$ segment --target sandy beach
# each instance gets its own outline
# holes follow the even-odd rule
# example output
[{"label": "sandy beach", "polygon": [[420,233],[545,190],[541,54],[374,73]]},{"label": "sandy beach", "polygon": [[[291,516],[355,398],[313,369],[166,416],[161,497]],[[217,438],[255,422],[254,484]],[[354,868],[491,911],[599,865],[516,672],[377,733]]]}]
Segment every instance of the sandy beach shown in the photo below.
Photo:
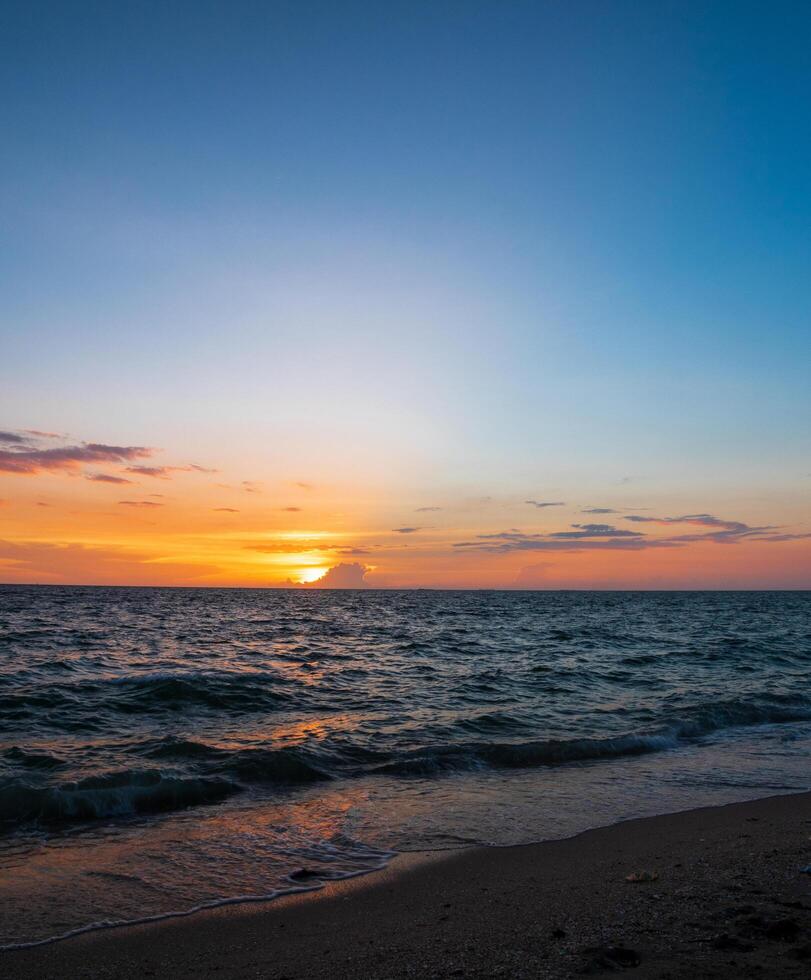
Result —
[{"label": "sandy beach", "polygon": [[[511,848],[485,848],[397,857],[385,871],[334,884],[318,892],[283,898],[269,904],[234,906],[155,924],[99,931],[50,945],[0,955],[0,976],[27,980],[35,978],[215,977],[302,980],[306,978],[470,977],[561,977],[622,971],[641,978],[805,976],[811,968],[811,877],[800,872],[811,860],[811,794],[799,794],[625,822],[565,840]],[[654,880],[626,881],[631,874]]]}]

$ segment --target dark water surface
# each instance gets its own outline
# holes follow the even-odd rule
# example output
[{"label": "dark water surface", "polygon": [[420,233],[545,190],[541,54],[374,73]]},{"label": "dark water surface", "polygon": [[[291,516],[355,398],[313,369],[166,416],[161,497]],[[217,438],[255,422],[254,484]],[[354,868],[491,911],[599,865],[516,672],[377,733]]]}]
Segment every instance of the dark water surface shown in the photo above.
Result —
[{"label": "dark water surface", "polygon": [[262,896],[381,866],[392,850],[535,841],[632,816],[808,788],[811,724],[811,593],[643,593],[363,592],[0,587],[0,945],[40,939],[98,922],[164,914],[240,896]]}]

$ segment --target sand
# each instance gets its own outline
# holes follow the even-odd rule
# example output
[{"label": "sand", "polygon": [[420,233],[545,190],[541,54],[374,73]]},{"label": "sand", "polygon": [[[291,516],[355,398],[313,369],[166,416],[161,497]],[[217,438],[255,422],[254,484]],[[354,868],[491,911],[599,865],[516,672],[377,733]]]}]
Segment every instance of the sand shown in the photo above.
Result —
[{"label": "sand", "polygon": [[[811,976],[811,877],[800,872],[811,860],[811,793],[630,821],[565,840],[510,848],[489,848],[399,857],[383,872],[334,884],[324,890],[260,905],[233,906],[160,923],[96,932],[39,948],[0,954],[0,976],[11,978],[118,978],[141,977],[294,980],[306,978],[495,977],[540,978],[624,973],[637,978],[770,977]],[[629,884],[625,877],[636,872],[658,873],[656,880]]]}]

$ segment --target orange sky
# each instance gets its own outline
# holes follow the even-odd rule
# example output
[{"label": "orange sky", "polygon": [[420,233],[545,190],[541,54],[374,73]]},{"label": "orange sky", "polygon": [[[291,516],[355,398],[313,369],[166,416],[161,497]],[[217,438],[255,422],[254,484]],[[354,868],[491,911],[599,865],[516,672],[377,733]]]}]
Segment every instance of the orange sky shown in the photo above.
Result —
[{"label": "orange sky", "polygon": [[801,520],[803,497],[788,494],[718,503],[718,491],[708,491],[704,502],[689,494],[677,499],[658,488],[623,480],[587,497],[572,485],[547,494],[528,486],[524,493],[485,493],[482,487],[443,487],[441,491],[350,481],[343,472],[332,482],[311,481],[306,474],[280,475],[268,464],[225,471],[213,460],[172,459],[170,452],[90,442],[18,429],[0,435],[6,440],[0,447],[0,582],[34,583],[239,586],[275,586],[315,583],[338,586],[504,588],[806,588],[811,586],[811,533]]}]

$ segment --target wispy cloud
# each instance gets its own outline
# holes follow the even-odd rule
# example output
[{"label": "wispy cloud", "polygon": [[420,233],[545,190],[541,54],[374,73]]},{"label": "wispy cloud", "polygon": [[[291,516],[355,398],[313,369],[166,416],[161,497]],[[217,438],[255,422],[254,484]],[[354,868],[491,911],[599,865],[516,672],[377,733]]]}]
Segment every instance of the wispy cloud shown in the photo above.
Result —
[{"label": "wispy cloud", "polygon": [[256,482],[247,480],[243,480],[240,485],[241,489],[245,492],[252,493],[261,493],[261,484]]},{"label": "wispy cloud", "polygon": [[751,526],[743,522],[723,519],[706,513],[668,517],[649,517],[636,514],[626,515],[625,520],[637,523],[648,523],[660,526],[687,525],[710,529],[702,534],[683,534],[672,539],[680,542],[711,541],[718,543],[733,543],[744,538],[753,538],[760,539],[769,532],[779,530],[775,525]]},{"label": "wispy cloud", "polygon": [[103,473],[91,473],[85,475],[85,479],[93,482],[97,482],[109,484],[121,485],[132,484],[132,481],[125,478]]},{"label": "wispy cloud", "polygon": [[516,529],[490,534],[481,534],[472,540],[455,543],[454,548],[500,553],[519,551],[587,551],[615,550],[636,551],[650,549],[682,547],[692,543],[736,544],[742,541],[765,542],[780,542],[811,538],[811,534],[785,532],[773,525],[751,526],[739,521],[727,520],[708,514],[693,514],[676,517],[648,517],[635,514],[626,516],[626,520],[660,526],[685,524],[705,528],[702,532],[670,535],[665,537],[651,537],[640,531],[632,531],[605,524],[572,524],[567,531],[528,534]]},{"label": "wispy cloud", "polygon": [[423,527],[415,526],[405,526],[392,529],[393,533],[406,534],[411,534],[416,533],[424,529]]},{"label": "wispy cloud", "polygon": [[45,471],[67,471],[74,470],[84,464],[103,463],[122,463],[151,456],[155,450],[147,447],[131,446],[117,446],[95,443],[84,443],[80,445],[41,449],[28,447],[20,449],[0,450],[0,471],[23,475],[32,475]]},{"label": "wispy cloud", "polygon": [[624,529],[618,529],[611,525],[603,524],[581,524],[577,523],[570,526],[576,530],[556,532],[547,535],[553,539],[569,539],[573,540],[587,538],[626,538],[630,537],[639,538],[645,536],[640,532],[631,531]]},{"label": "wispy cloud", "polygon": [[135,508],[156,508],[161,507],[164,505],[155,501],[139,500],[121,500],[118,505]]},{"label": "wispy cloud", "polygon": [[533,506],[540,509],[552,507],[565,506],[565,502],[561,501],[539,501],[532,499],[525,500],[525,504]]},{"label": "wispy cloud", "polygon": [[291,513],[296,513],[302,511],[302,507],[292,506],[287,506],[280,509],[281,511]]},{"label": "wispy cloud", "polygon": [[144,465],[130,466],[126,468],[128,472],[147,477],[161,479],[171,479],[171,474],[179,472],[196,472],[209,474],[218,472],[217,470],[205,468],[194,464],[179,466],[170,465],[158,466],[148,466]]},{"label": "wispy cloud", "polygon": [[422,513],[437,512],[442,510],[442,508],[438,506],[426,506],[414,509],[416,513]]},{"label": "wispy cloud", "polygon": [[0,431],[0,443],[12,445],[26,444],[26,440],[24,437],[17,433],[9,431]]},{"label": "wispy cloud", "polygon": [[648,538],[643,534],[632,532],[624,532],[597,525],[591,527],[581,526],[578,530],[551,534],[528,534],[518,531],[509,531],[479,535],[474,540],[455,543],[453,547],[463,549],[499,553],[534,551],[551,551],[612,550],[635,551],[651,548],[673,546],[670,542]]},{"label": "wispy cloud", "polygon": [[618,513],[615,509],[602,507],[583,508],[580,513],[601,515]]},{"label": "wispy cloud", "polygon": [[225,507],[212,508],[214,512],[237,513],[239,513],[239,510],[235,508]]},{"label": "wispy cloud", "polygon": [[169,475],[173,468],[166,466],[154,466],[138,465],[126,467],[127,472],[151,478],[166,479],[170,479]]}]

